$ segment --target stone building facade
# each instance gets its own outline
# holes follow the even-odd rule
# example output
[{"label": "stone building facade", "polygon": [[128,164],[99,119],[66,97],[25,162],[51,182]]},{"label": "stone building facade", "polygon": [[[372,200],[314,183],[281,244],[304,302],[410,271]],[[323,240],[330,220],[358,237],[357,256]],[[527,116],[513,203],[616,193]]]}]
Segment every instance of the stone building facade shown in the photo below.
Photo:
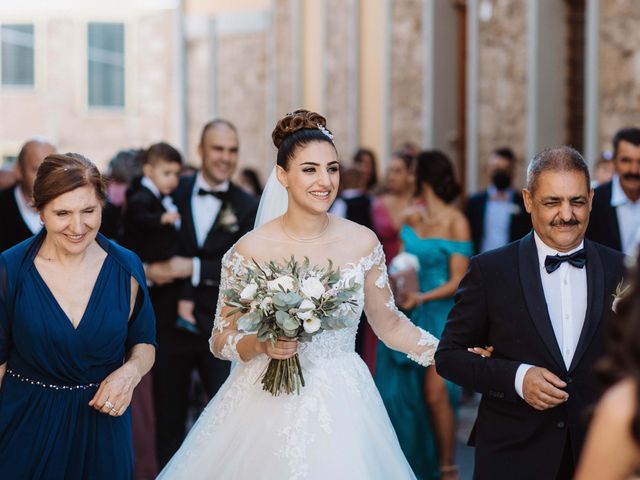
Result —
[{"label": "stone building facade", "polygon": [[[571,76],[583,75],[586,85],[593,76],[574,69],[564,44],[578,5],[589,17],[597,5],[597,30],[589,30],[585,19],[585,35],[596,35],[597,50],[578,62],[596,64],[595,104],[584,110],[584,117],[596,116],[595,127],[585,131],[597,150],[609,149],[612,134],[622,126],[640,124],[640,6],[636,0],[552,0],[545,2],[514,0],[207,0],[117,1],[108,8],[95,0],[87,1],[72,17],[56,6],[71,0],[56,0],[37,13],[25,6],[0,7],[0,24],[34,22],[36,83],[31,89],[0,85],[0,155],[12,157],[25,139],[35,134],[48,136],[63,150],[81,151],[103,166],[118,149],[144,146],[163,139],[181,148],[190,164],[198,166],[197,147],[203,123],[219,115],[236,123],[241,135],[241,166],[256,168],[265,179],[276,155],[269,136],[278,117],[300,106],[325,113],[342,157],[347,163],[357,147],[366,146],[379,153],[381,170],[393,150],[407,141],[425,148],[441,148],[452,156],[468,191],[486,184],[484,167],[491,149],[511,145],[523,166],[532,152],[550,143],[568,142],[568,130],[552,116],[567,117],[566,98]],[[122,108],[98,109],[87,106],[87,23],[96,21],[124,23],[126,35],[126,102]],[[546,128],[553,119],[561,127]]]},{"label": "stone building facade", "polygon": [[[176,93],[179,89],[177,59],[179,45],[176,41],[178,13],[175,9],[134,9],[124,6],[118,11],[117,1],[114,10],[96,6],[79,12],[71,18],[64,9],[44,9],[38,12],[21,10],[3,11],[4,6],[0,6],[0,25],[34,24],[34,46],[35,80],[32,86],[0,85],[0,156],[6,158],[15,156],[24,141],[33,136],[44,136],[51,139],[60,151],[73,151],[85,154],[100,166],[105,167],[109,159],[120,149],[142,147],[161,140],[179,144],[181,110]],[[87,98],[87,28],[91,22],[123,24],[125,33],[125,101],[122,107],[90,107]]]}]

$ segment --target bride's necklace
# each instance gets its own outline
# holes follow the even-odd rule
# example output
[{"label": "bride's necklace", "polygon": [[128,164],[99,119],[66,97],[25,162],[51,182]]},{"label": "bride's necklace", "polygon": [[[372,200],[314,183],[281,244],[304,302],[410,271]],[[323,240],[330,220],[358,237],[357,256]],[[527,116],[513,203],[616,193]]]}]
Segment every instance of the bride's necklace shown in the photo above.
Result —
[{"label": "bride's necklace", "polygon": [[303,238],[294,236],[288,232],[286,227],[285,220],[285,215],[281,215],[281,221],[282,229],[286,236],[295,241],[302,242],[311,242],[321,237],[326,231],[330,223],[330,219],[329,215],[326,215],[326,221],[320,232],[316,236]]}]

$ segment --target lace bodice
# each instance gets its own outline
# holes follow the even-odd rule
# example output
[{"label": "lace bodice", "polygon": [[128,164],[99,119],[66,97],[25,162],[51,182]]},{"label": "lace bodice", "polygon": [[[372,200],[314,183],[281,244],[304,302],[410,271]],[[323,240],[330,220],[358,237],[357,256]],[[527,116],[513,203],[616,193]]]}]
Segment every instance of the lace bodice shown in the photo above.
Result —
[{"label": "lace bodice", "polygon": [[[386,270],[384,253],[381,245],[370,231],[362,228],[363,240],[373,245],[368,254],[352,261],[342,261],[340,268],[341,276],[338,286],[345,284],[353,278],[360,287],[356,294],[357,309],[345,308],[346,328],[325,331],[317,335],[309,342],[299,343],[299,353],[302,358],[314,362],[326,361],[339,355],[354,352],[356,335],[359,319],[364,308],[367,319],[378,337],[390,348],[406,353],[408,357],[424,366],[432,364],[438,341],[434,336],[416,326],[403,314],[397,309],[392,295]],[[228,309],[224,303],[225,299],[223,293],[227,286],[227,279],[233,276],[242,275],[253,257],[249,258],[239,252],[236,245],[223,257],[220,295],[210,343],[211,352],[218,358],[235,361],[243,362],[238,353],[237,344],[247,333],[238,331],[233,317],[229,318],[224,315]]]}]

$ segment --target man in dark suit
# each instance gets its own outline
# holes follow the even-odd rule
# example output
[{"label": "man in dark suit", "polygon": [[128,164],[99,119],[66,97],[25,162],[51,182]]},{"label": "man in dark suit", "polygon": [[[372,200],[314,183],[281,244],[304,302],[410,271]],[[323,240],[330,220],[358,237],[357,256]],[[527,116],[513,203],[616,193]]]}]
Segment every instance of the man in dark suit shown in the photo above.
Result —
[{"label": "man in dark suit", "polygon": [[500,148],[493,152],[489,161],[488,166],[491,183],[487,190],[477,193],[469,198],[465,212],[471,227],[475,253],[480,253],[500,247],[521,238],[531,230],[531,222],[529,214],[525,211],[522,196],[512,188],[512,183],[516,158],[511,148]]},{"label": "man in dark suit", "polygon": [[613,140],[613,161],[615,173],[611,181],[596,188],[594,197],[590,223],[586,234],[588,238],[630,255],[635,251],[640,234],[640,128],[626,128],[617,132]]},{"label": "man in dark suit", "polygon": [[[623,254],[584,238],[592,197],[587,166],[578,152],[568,147],[560,147],[539,152],[529,165],[524,200],[526,209],[531,214],[534,231],[518,241],[472,258],[468,272],[462,281],[436,354],[437,372],[447,379],[483,394],[470,443],[476,447],[474,479],[563,480],[572,478],[586,432],[586,412],[597,398],[597,388],[592,377],[593,365],[604,352],[604,323],[611,310],[614,291],[623,274]],[[467,351],[468,345],[492,345],[495,349],[490,359]]]},{"label": "man in dark suit", "polygon": [[154,385],[156,397],[159,459],[163,466],[178,448],[184,437],[188,402],[188,393],[192,372],[195,368],[209,397],[215,394],[228,375],[230,364],[217,359],[210,353],[208,342],[213,326],[219,291],[222,257],[244,234],[253,228],[257,207],[257,200],[229,181],[237,165],[239,145],[236,127],[226,120],[213,120],[204,126],[199,147],[202,164],[201,170],[192,176],[182,178],[174,196],[181,216],[180,243],[180,255],[166,262],[149,265],[147,272],[152,281],[164,282],[168,279],[187,278],[186,300],[181,301],[178,312],[184,319],[197,324],[197,334],[177,327],[174,321],[157,327],[159,347],[154,368]]},{"label": "man in dark suit", "polygon": [[17,181],[16,185],[0,192],[0,219],[2,219],[2,227],[0,231],[0,253],[39,232],[41,228],[40,218],[38,212],[32,208],[32,190],[37,170],[44,158],[55,152],[54,147],[47,141],[43,139],[31,139],[23,145],[17,157],[15,172]]}]

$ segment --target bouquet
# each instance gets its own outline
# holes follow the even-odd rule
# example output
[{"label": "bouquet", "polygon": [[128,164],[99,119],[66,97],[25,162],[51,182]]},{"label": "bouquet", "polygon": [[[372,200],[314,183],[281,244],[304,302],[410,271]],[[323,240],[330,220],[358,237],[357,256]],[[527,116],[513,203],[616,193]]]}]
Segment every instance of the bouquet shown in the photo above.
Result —
[{"label": "bouquet", "polygon": [[[283,263],[271,261],[265,264],[260,264],[254,260],[243,276],[231,278],[229,288],[223,292],[227,299],[224,303],[231,308],[226,317],[241,314],[236,323],[240,331],[257,334],[258,341],[270,341],[273,345],[280,338],[296,339],[300,342],[307,342],[322,331],[348,327],[348,310],[353,311],[356,304],[354,296],[360,286],[352,279],[346,284],[339,287],[340,271],[329,261],[328,267],[311,266],[307,257],[302,263],[292,257]],[[283,360],[271,359],[261,381],[264,389],[273,395],[297,393],[305,383],[297,352],[293,357]]]},{"label": "bouquet", "polygon": [[419,284],[418,273],[420,266],[418,257],[412,254],[405,252],[401,252],[391,260],[389,267],[389,275],[392,292],[398,305],[403,305],[409,299],[412,294],[419,292]]}]

